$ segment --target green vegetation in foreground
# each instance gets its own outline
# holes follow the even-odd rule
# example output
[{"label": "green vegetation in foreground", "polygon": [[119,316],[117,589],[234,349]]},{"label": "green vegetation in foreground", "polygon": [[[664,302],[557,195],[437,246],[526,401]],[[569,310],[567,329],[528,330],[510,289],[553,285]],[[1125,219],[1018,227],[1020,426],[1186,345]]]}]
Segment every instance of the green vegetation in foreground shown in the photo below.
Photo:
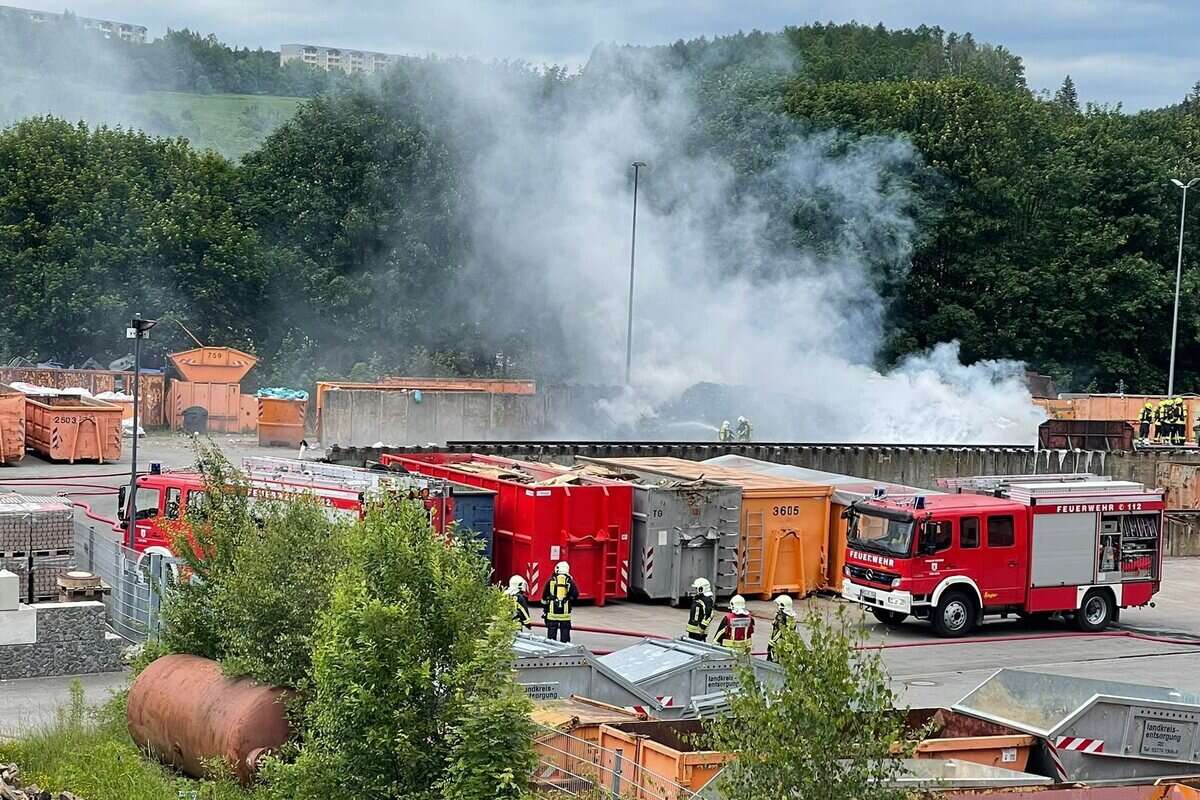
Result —
[{"label": "green vegetation in foreground", "polygon": [[204,95],[179,92],[153,91],[136,96],[135,101],[141,108],[151,129],[158,133],[187,138],[195,149],[211,149],[235,161],[255,148],[278,127],[294,115],[304,98],[237,94],[218,94]]},{"label": "green vegetation in foreground", "polygon": [[98,709],[90,709],[85,705],[82,687],[77,683],[72,685],[70,702],[61,709],[54,724],[13,742],[0,742],[0,762],[19,764],[23,785],[35,784],[56,796],[59,791],[70,791],[87,800],[152,800],[194,796],[199,800],[242,800],[251,796],[231,780],[197,782],[180,776],[153,761],[143,758],[125,728],[124,695],[117,696]]}]

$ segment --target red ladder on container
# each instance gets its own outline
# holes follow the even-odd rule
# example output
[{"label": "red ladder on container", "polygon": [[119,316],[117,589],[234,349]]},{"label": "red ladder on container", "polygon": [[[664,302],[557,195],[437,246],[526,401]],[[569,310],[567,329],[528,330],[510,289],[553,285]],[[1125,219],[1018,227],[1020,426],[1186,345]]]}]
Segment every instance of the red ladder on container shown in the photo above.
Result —
[{"label": "red ladder on container", "polygon": [[615,596],[619,595],[620,573],[621,567],[618,548],[619,534],[615,527],[609,531],[609,537],[600,544],[602,548],[602,572],[600,584],[598,588],[597,605],[603,605],[609,596]]}]

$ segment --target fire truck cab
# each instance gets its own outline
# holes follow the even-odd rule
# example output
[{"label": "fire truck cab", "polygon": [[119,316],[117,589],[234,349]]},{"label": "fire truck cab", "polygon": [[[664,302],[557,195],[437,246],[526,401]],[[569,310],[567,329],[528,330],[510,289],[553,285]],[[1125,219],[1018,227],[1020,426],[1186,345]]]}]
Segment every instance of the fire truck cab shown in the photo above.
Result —
[{"label": "fire truck cab", "polygon": [[1085,476],[986,476],[943,483],[954,492],[894,500],[881,496],[855,503],[847,512],[850,518],[842,597],[865,606],[883,623],[895,627],[911,616],[929,620],[941,636],[965,636],[987,615],[1049,616],[1054,613],[1070,614],[1081,631],[1101,631],[1118,618],[1120,608],[1147,605],[1158,589],[1161,576],[1163,494],[1137,483]]},{"label": "fire truck cab", "polygon": [[[379,492],[400,492],[423,501],[437,530],[443,531],[445,520],[453,520],[453,499],[449,483],[437,479],[282,458],[252,457],[243,460],[242,470],[250,498],[258,500],[286,500],[305,495],[312,496],[333,515],[346,514],[362,516],[368,495]],[[196,513],[207,497],[202,475],[193,471],[153,472],[137,477],[136,515],[133,546],[136,551],[170,555],[172,524],[187,518],[190,511],[193,519],[203,514]],[[113,530],[125,535],[126,493],[122,486],[118,499],[118,521]]]}]

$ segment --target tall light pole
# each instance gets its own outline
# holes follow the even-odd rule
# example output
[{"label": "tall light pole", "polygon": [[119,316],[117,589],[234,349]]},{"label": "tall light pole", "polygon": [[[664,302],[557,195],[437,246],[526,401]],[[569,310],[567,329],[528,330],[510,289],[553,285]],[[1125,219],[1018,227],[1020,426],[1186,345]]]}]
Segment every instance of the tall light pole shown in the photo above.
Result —
[{"label": "tall light pole", "polygon": [[137,460],[140,384],[140,367],[141,341],[148,337],[149,330],[157,324],[156,320],[141,319],[140,315],[135,315],[127,329],[126,336],[135,340],[133,391],[133,404],[131,466],[130,484],[126,501],[127,539],[126,545],[131,549],[135,547],[136,516],[137,512],[136,499],[136,480],[138,475]]},{"label": "tall light pole", "polygon": [[1171,182],[1182,190],[1182,196],[1176,278],[1169,373],[1167,397],[1173,396],[1173,391],[1178,320],[1184,234],[1186,207],[1187,190],[1199,182],[1200,178],[1193,178],[1186,184],[1178,179],[1172,178]]},{"label": "tall light pole", "polygon": [[625,377],[626,386],[630,384],[631,376],[632,341],[634,290],[634,275],[636,240],[636,223],[639,174],[640,168],[647,166],[646,162],[635,160],[632,164],[634,172],[633,211],[631,242],[630,271],[628,306],[627,341],[627,351]]}]

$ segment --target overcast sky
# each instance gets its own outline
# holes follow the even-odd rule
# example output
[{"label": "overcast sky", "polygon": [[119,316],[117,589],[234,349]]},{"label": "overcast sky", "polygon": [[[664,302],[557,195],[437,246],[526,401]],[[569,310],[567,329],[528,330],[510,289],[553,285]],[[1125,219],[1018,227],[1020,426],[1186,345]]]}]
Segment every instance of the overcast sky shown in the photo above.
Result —
[{"label": "overcast sky", "polygon": [[9,4],[55,11],[68,7],[76,13],[144,24],[158,37],[169,27],[212,32],[228,44],[275,49],[282,43],[324,44],[418,55],[434,53],[581,65],[595,44],[607,41],[648,44],[755,29],[775,31],[786,25],[818,21],[882,23],[889,27],[909,27],[924,23],[974,35],[980,40],[1003,45],[1023,57],[1031,89],[1054,89],[1071,73],[1082,100],[1121,105],[1128,111],[1177,102],[1200,77],[1200,4],[1194,0],[984,0],[660,0],[179,0],[2,0]]}]

